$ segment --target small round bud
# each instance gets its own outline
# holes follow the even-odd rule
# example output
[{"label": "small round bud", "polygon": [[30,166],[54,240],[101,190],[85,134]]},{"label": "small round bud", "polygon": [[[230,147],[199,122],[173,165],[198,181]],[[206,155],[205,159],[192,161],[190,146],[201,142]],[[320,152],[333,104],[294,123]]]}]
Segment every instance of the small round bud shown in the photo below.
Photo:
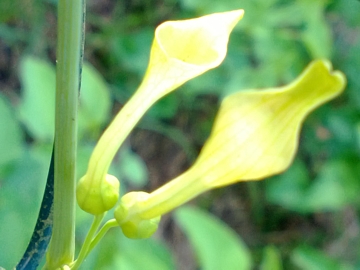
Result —
[{"label": "small round bud", "polygon": [[159,225],[159,223],[161,218],[160,216],[149,220],[143,220],[139,219],[135,220],[131,220],[126,222],[121,225],[120,226],[125,236],[132,239],[143,239],[151,237],[156,231]]},{"label": "small round bud", "polygon": [[161,216],[156,217],[151,219],[143,219],[139,216],[135,214],[129,217],[129,209],[135,206],[137,202],[142,201],[150,194],[143,192],[131,192],[123,196],[120,203],[115,210],[114,214],[115,218],[119,224],[125,236],[129,238],[136,239],[141,239],[148,238],[155,233],[159,225],[160,220]]},{"label": "small round bud", "polygon": [[112,208],[116,203],[119,197],[119,188],[120,184],[118,180],[115,176],[107,174],[104,180],[98,183],[94,183],[95,181],[86,175],[81,178],[77,186],[76,195],[78,204],[82,210],[83,210],[94,215],[99,215]]}]

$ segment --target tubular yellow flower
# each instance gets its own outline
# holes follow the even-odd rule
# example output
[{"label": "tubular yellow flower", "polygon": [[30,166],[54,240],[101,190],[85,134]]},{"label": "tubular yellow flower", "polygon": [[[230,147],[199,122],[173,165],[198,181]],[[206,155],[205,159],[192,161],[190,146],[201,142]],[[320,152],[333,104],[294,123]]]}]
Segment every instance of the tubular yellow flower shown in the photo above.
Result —
[{"label": "tubular yellow flower", "polygon": [[[323,59],[311,63],[307,69],[292,83],[284,87],[270,89],[266,91],[244,91],[233,94],[224,99],[222,103],[210,136],[203,148],[196,162],[188,171],[151,193],[146,198],[127,206],[127,215],[117,219],[120,224],[130,220],[149,219],[162,215],[200,194],[210,189],[231,184],[239,181],[256,180],[279,173],[287,168],[291,163],[297,150],[298,140],[301,125],[308,114],[322,104],[340,94],[344,89],[346,82],[345,76],[340,71],[331,71],[331,64]],[[114,212],[121,208],[121,204]]]},{"label": "tubular yellow flower", "polygon": [[[225,58],[229,36],[233,28],[243,15],[243,9],[233,11],[213,14],[194,19],[179,21],[171,21],[161,24],[156,30],[151,50],[149,64],[144,79],[139,88],[105,131],[95,148],[91,157],[86,175],[83,177],[82,186],[77,188],[79,193],[85,196],[99,197],[96,201],[100,201],[101,193],[89,193],[100,189],[101,183],[105,178],[111,162],[122,143],[139,120],[149,108],[159,99],[187,81],[219,65]],[[93,204],[87,205],[88,200],[84,200],[80,205],[82,209],[92,213]]]}]

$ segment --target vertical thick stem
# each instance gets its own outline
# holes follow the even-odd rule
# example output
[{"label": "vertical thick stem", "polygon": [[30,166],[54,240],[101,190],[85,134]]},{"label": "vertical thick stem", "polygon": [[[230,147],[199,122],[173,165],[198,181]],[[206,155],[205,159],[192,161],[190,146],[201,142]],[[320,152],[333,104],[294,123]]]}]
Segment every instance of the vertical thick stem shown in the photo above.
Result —
[{"label": "vertical thick stem", "polygon": [[54,205],[54,209],[53,232],[47,257],[46,269],[55,269],[72,262],[74,257],[75,213],[75,174],[77,139],[77,116],[78,90],[80,83],[82,59],[83,42],[83,27],[84,5],[83,0],[58,0],[58,26],[56,92],[55,146]]}]

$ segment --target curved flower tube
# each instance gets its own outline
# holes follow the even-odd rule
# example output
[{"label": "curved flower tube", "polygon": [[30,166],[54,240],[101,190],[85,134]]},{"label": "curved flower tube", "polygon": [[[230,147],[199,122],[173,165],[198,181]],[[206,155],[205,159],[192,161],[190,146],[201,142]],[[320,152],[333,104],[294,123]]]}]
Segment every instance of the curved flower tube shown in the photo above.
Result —
[{"label": "curved flower tube", "polygon": [[149,64],[144,79],[139,88],[105,131],[95,148],[91,157],[87,172],[82,178],[81,184],[77,189],[77,198],[79,206],[84,210],[95,215],[105,212],[111,208],[100,206],[96,207],[89,200],[79,199],[90,196],[100,202],[102,201],[101,184],[104,180],[111,163],[120,146],[142,116],[158,99],[172,91],[187,81],[219,65],[225,57],[230,33],[236,24],[243,16],[243,9],[233,11],[213,14],[194,19],[179,21],[171,21],[161,24],[156,30],[151,50]]},{"label": "curved flower tube", "polygon": [[[260,91],[245,91],[232,94],[223,100],[211,134],[194,165],[184,173],[148,195],[127,206],[126,212],[128,216],[118,216],[117,220],[120,226],[130,220],[149,219],[161,216],[198,195],[210,189],[232,184],[241,181],[256,180],[282,172],[290,165],[296,153],[301,126],[306,116],[316,108],[340,94],[344,89],[346,82],[345,76],[340,71],[331,71],[331,64],[325,60],[319,60],[311,63],[303,73],[292,83],[287,86]],[[120,210],[124,213],[123,205],[121,204],[115,210],[115,218]]]}]

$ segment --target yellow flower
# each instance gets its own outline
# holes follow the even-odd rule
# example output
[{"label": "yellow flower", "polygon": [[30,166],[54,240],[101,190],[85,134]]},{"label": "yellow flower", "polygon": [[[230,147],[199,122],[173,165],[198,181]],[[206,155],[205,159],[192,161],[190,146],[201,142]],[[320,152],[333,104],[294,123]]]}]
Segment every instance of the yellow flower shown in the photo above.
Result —
[{"label": "yellow flower", "polygon": [[217,67],[224,59],[226,55],[229,36],[236,23],[241,19],[244,13],[242,9],[233,11],[213,14],[194,19],[179,21],[169,21],[162,24],[156,29],[155,36],[151,51],[149,65],[143,83],[138,91],[142,93],[151,99],[158,99],[194,77],[198,76],[208,70]]},{"label": "yellow flower", "polygon": [[[89,162],[87,173],[82,177],[81,184],[77,189],[78,204],[83,210],[96,215],[110,209],[110,203],[105,206],[95,206],[96,202],[102,202],[101,184],[105,179],[111,162],[122,143],[139,120],[150,107],[159,99],[187,81],[219,65],[225,58],[229,36],[233,28],[243,15],[243,9],[233,11],[213,14],[194,19],[179,21],[171,21],[161,24],[156,30],[151,50],[149,64],[144,79],[139,88],[105,131],[95,148]],[[93,200],[83,199],[91,195]]]},{"label": "yellow flower", "polygon": [[[232,184],[239,181],[256,180],[284,171],[291,163],[296,153],[301,125],[308,114],[322,104],[340,94],[343,90],[346,83],[345,75],[338,71],[331,71],[331,64],[323,59],[311,63],[305,71],[292,83],[284,87],[269,89],[265,91],[245,91],[232,94],[223,100],[211,134],[194,165],[187,171],[173,180],[146,196],[139,196],[138,200],[126,205],[126,212],[121,204],[115,211],[115,217],[120,225],[127,223],[132,220],[151,219],[162,215],[209,189]],[[133,192],[124,196],[135,197]]]},{"label": "yellow flower", "polygon": [[214,125],[212,132],[197,161],[197,168],[202,167],[204,183],[212,187],[217,187],[231,184],[239,180],[257,180],[283,171],[290,165],[296,152],[301,125],[307,115],[313,110],[341,93],[345,85],[345,76],[338,71],[331,72],[331,62],[320,60],[311,63],[305,71],[292,83],[287,86],[266,91],[251,91],[235,93],[224,100]]}]

